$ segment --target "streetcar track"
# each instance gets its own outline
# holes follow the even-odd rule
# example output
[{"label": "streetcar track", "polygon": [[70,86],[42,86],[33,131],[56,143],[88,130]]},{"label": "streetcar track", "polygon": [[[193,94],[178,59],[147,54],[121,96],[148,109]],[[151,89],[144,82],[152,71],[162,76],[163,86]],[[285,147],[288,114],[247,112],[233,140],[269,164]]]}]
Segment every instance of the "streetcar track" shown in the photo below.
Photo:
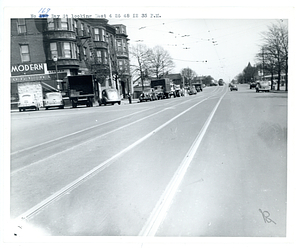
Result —
[{"label": "streetcar track", "polygon": [[155,236],[155,235],[166,216],[168,211],[171,206],[172,202],[181,183],[189,166],[192,161],[201,142],[206,132],[217,109],[220,103],[227,92],[227,91],[222,95],[210,114],[197,136],[189,150],[185,156],[182,161],[171,180],[164,191],[159,200],[156,204],[145,224],[139,234],[139,236]]},{"label": "streetcar track", "polygon": [[[110,134],[120,130],[137,123],[151,117],[169,109],[171,108],[167,107],[162,110],[154,113],[145,117],[139,119],[127,124],[110,131],[95,137],[89,139],[85,141],[64,149],[64,150],[35,161],[20,168],[14,170],[10,172],[11,176],[12,176],[19,172],[23,171],[28,168],[42,162],[55,157],[62,154],[81,146],[91,142],[95,140]],[[108,123],[116,121],[117,119],[121,119],[130,116],[130,115],[127,116],[118,118],[113,120],[114,121],[110,121],[100,124],[96,125],[86,129],[81,130],[77,132],[64,136],[63,138],[69,137],[76,134],[83,132],[102,125],[108,124]],[[51,139],[51,141],[31,147],[31,149],[53,142],[55,141]],[[175,107],[183,104],[193,100],[194,99],[188,99],[187,101],[181,102],[177,104],[171,107]],[[138,113],[145,111],[146,110],[142,110],[143,111],[136,112],[131,115]],[[152,109],[154,108],[148,108],[147,110]],[[56,141],[60,139],[61,138],[54,140]]]},{"label": "streetcar track", "polygon": [[[59,199],[76,188],[87,180],[95,175],[109,166],[115,161],[125,154],[144,141],[165,127],[178,118],[197,106],[203,102],[214,96],[212,95],[205,98],[191,106],[161,125],[150,132],[130,145],[113,156],[92,169],[80,177],[70,183],[64,187],[60,190],[54,193],[50,196],[34,206],[22,214],[17,217],[16,220],[26,220],[31,218],[41,211],[53,202]],[[166,108],[160,111],[161,112],[166,110]],[[178,104],[183,104],[182,102]]]},{"label": "streetcar track", "polygon": [[47,141],[30,147],[24,148],[14,152],[11,152],[11,156],[27,151],[34,149],[38,147],[52,143],[63,139],[68,138],[73,136],[90,130],[116,121],[138,114],[148,110],[152,109],[154,108],[147,108],[133,113],[128,115],[123,116],[109,121],[92,126],[89,127],[63,136],[58,137],[58,138]]}]

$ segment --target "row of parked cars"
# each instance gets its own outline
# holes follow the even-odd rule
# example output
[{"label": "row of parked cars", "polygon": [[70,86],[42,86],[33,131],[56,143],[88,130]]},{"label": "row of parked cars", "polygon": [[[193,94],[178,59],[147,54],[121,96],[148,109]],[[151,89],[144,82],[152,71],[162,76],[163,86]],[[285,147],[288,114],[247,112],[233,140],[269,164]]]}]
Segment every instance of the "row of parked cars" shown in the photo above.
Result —
[{"label": "row of parked cars", "polygon": [[[50,108],[55,108],[64,109],[65,105],[65,101],[61,93],[59,92],[50,92],[45,94],[45,97],[42,104],[39,100],[37,96],[35,93],[27,93],[21,94],[19,95],[18,108],[20,112],[29,109],[39,110],[42,106],[43,107],[47,110]],[[121,99],[119,94],[117,90],[115,89],[105,89],[102,91],[102,95],[101,99],[98,99],[99,106],[103,105],[112,104],[112,105],[116,103],[120,105],[121,103]]]},{"label": "row of parked cars", "polygon": [[[42,107],[43,107],[39,100],[38,99],[36,94],[34,93],[23,93],[25,94],[20,94],[19,99],[18,106],[19,112],[24,111],[27,109],[31,109],[38,110]],[[46,110],[52,107],[57,107],[63,109],[65,105],[64,100],[61,93],[57,92],[50,92],[45,94],[44,106]]]},{"label": "row of parked cars", "polygon": [[[144,90],[139,96],[139,102],[153,101],[162,99],[166,98],[165,94],[161,91],[154,88],[149,88],[151,89]],[[189,87],[186,89],[182,89],[179,87],[180,88],[176,88],[172,91],[170,93],[167,98],[174,97],[178,97],[185,96],[185,91],[186,91],[188,95],[194,95],[198,92],[202,91],[202,89],[196,90],[196,88],[194,87]]]}]

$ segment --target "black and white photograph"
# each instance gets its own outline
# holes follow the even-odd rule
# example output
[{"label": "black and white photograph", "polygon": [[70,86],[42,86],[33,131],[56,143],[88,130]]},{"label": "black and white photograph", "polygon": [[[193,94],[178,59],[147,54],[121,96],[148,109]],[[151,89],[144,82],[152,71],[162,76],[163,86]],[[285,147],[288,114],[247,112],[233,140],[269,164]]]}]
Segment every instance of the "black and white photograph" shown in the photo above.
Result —
[{"label": "black and white photograph", "polygon": [[4,29],[1,60],[3,104],[1,119],[1,141],[5,140],[1,146],[1,173],[3,181],[1,199],[3,203],[2,232],[7,244],[40,244],[53,246],[55,242],[96,242],[103,240],[109,248],[116,242],[127,242],[127,247],[164,247],[172,241],[172,247],[194,245],[198,247],[204,242],[233,242],[232,247],[236,245],[236,238],[246,238],[248,242],[262,242],[266,247],[274,242],[294,244],[293,212],[295,205],[295,185],[290,183],[296,173],[289,149],[297,134],[290,131],[291,103],[295,104],[294,98],[296,79],[290,72],[294,65],[291,43],[294,44],[294,9],[290,7],[253,8],[249,15],[249,8],[161,7],[55,7],[45,6],[6,9],[3,25]]}]

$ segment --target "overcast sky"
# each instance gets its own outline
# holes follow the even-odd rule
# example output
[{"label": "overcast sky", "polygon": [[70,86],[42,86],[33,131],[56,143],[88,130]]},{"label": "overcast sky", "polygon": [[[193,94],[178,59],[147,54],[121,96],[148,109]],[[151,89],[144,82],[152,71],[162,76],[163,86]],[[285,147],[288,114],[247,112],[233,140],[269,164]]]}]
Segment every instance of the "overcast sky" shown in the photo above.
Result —
[{"label": "overcast sky", "polygon": [[267,31],[269,26],[281,20],[288,25],[288,20],[270,19],[197,19],[166,19],[144,20],[121,19],[117,20],[109,20],[109,24],[121,23],[126,25],[130,45],[135,45],[138,43],[144,44],[151,48],[157,45],[161,46],[168,51],[173,59],[176,66],[172,73],[178,73],[184,68],[188,67],[195,71],[199,76],[204,75],[210,75],[215,79],[223,78],[225,81],[229,81],[242,72],[249,62],[253,65],[256,63],[255,56],[259,51],[262,40],[261,33]]}]

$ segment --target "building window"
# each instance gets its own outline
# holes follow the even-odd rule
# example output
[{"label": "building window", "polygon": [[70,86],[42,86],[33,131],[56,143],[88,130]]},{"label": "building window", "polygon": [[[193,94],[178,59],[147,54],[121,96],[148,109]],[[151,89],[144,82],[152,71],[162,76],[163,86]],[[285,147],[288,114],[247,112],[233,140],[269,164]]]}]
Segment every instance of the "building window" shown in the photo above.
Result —
[{"label": "building window", "polygon": [[84,60],[87,60],[87,48],[85,46],[83,49]]},{"label": "building window", "polygon": [[25,19],[18,19],[17,24],[18,32],[19,34],[26,33],[27,29],[26,31],[26,23]]},{"label": "building window", "polygon": [[64,30],[68,30],[68,20],[65,18],[61,18],[61,29]]},{"label": "building window", "polygon": [[126,41],[123,40],[123,52],[127,52],[127,46]]},{"label": "building window", "polygon": [[72,19],[64,18],[47,18],[47,22],[48,30],[68,30],[73,31],[73,21]]},{"label": "building window", "polygon": [[99,28],[95,28],[94,31],[94,41],[100,41],[100,37]]},{"label": "building window", "polygon": [[101,29],[101,35],[102,33],[101,40],[102,41],[104,42],[105,40],[105,30],[103,29]]},{"label": "building window", "polygon": [[105,40],[105,30],[103,29],[98,28],[94,28],[94,41],[100,41],[104,42]]},{"label": "building window", "polygon": [[97,63],[102,63],[102,54],[100,50],[97,50],[96,55],[97,59],[96,57]]},{"label": "building window", "polygon": [[84,35],[84,25],[85,24],[81,23],[81,34]]},{"label": "building window", "polygon": [[50,47],[51,59],[55,58],[54,57],[58,58],[57,44],[55,43],[50,43]]},{"label": "building window", "polygon": [[63,42],[63,57],[68,58],[72,58],[71,45],[69,42]]},{"label": "building window", "polygon": [[69,58],[76,59],[77,57],[76,46],[74,43],[70,42],[52,42],[54,43],[50,43],[50,56],[52,60],[55,55],[58,58],[60,58],[65,59],[63,58],[71,59]]},{"label": "building window", "polygon": [[104,59],[103,64],[108,64],[108,55],[107,51],[102,52],[104,53]]},{"label": "building window", "polygon": [[78,33],[77,20],[74,20],[74,29],[76,33],[77,35]]},{"label": "building window", "polygon": [[122,51],[122,42],[123,41],[119,40],[117,42],[117,51],[120,52]]},{"label": "building window", "polygon": [[22,62],[30,62],[29,46],[30,45],[20,45],[20,49],[21,57]]},{"label": "building window", "polygon": [[81,62],[82,59],[80,53],[80,47],[78,46],[76,46],[76,51],[77,57]]},{"label": "building window", "polygon": [[117,61],[119,62],[119,70],[122,71],[124,70],[123,65],[123,61],[121,60]]}]

